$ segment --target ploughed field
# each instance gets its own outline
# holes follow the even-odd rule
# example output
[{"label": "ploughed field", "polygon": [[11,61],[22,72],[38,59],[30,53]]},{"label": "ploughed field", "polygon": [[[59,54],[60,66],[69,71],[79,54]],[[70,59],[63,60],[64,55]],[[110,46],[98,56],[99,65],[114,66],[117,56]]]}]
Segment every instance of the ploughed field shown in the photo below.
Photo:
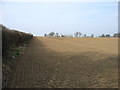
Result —
[{"label": "ploughed field", "polygon": [[64,37],[34,37],[30,42],[29,46],[27,48],[21,58],[20,58],[10,86],[12,88],[117,88],[118,86],[118,39],[116,38],[84,38]]}]

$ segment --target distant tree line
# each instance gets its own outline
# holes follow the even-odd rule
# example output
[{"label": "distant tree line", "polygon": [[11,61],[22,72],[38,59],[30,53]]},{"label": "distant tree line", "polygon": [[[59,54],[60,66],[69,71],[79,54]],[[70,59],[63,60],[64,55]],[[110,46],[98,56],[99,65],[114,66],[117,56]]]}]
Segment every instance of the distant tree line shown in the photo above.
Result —
[{"label": "distant tree line", "polygon": [[108,34],[103,34],[98,37],[120,37],[120,33],[116,33],[112,35]]},{"label": "distant tree line", "polygon": [[74,35],[70,34],[61,34],[53,32],[51,32],[47,34],[44,34],[45,37],[81,37],[82,33],[80,32],[75,32]]},{"label": "distant tree line", "polygon": [[115,37],[120,37],[120,33],[116,33],[112,36]]},{"label": "distant tree line", "polygon": [[44,34],[45,37],[73,37],[73,35],[69,34],[70,35],[61,34],[53,32],[48,33],[50,34]]},{"label": "distant tree line", "polygon": [[76,32],[73,34],[61,34],[53,32],[51,32],[47,34],[44,34],[45,37],[120,37],[120,33],[116,33],[112,35],[108,34],[101,34],[100,36],[96,36],[93,34],[92,34],[89,36],[85,34],[83,34],[80,32]]}]

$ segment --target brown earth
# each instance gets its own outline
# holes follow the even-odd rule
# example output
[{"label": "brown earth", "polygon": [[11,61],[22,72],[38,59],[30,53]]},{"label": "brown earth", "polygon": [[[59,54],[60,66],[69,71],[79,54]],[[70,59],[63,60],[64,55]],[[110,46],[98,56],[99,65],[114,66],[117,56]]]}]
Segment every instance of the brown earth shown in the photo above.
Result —
[{"label": "brown earth", "polygon": [[66,37],[39,37],[35,37],[31,40],[30,44],[26,50],[24,55],[20,58],[15,72],[12,77],[14,77],[13,78],[10,85],[11,88],[117,88],[118,86],[118,39],[116,38],[76,38],[70,37],[72,38]]}]

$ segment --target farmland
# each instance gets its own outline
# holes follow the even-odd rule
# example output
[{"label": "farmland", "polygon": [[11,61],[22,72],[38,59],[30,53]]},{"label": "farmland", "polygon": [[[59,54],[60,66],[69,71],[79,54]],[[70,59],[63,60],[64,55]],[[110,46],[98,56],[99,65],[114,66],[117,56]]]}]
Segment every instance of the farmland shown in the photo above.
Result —
[{"label": "farmland", "polygon": [[118,86],[118,38],[88,38],[62,37],[34,37],[30,42],[24,53],[19,59],[19,60],[16,66],[17,66],[12,77],[10,85],[11,88],[117,88]]}]

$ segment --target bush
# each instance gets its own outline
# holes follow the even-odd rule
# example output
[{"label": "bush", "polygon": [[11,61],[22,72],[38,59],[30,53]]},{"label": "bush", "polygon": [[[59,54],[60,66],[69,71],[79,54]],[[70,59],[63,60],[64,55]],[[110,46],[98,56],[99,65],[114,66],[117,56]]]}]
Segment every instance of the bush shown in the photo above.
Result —
[{"label": "bush", "polygon": [[32,39],[33,35],[31,34],[26,33],[15,30],[11,30],[7,28],[4,26],[2,26],[2,52],[3,56],[6,52],[6,51],[13,47],[22,45],[27,41],[31,39]]}]

